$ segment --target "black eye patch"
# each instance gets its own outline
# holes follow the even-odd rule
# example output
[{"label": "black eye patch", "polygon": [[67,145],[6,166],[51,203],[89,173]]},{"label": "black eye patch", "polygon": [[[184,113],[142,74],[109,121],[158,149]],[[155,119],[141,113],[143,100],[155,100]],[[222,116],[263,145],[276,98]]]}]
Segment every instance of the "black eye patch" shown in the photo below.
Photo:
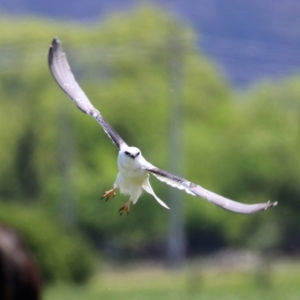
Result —
[{"label": "black eye patch", "polygon": [[131,154],[127,151],[125,151],[125,155],[129,156]]}]

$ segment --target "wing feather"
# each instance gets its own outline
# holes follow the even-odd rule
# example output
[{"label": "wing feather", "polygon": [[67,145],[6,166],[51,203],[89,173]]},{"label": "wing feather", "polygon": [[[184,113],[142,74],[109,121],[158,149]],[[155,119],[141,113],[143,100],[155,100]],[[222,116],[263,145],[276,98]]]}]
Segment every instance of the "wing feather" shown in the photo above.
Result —
[{"label": "wing feather", "polygon": [[72,72],[65,54],[62,50],[62,46],[60,41],[58,38],[54,38],[51,45],[49,50],[48,61],[49,67],[52,74],[54,78],[57,83],[61,88],[73,101],[80,110],[85,113],[92,116],[102,127],[105,132],[108,136],[119,149],[125,146],[127,146],[123,140],[115,130],[111,126],[102,116],[100,112],[93,106],[86,95],[77,82]]},{"label": "wing feather", "polygon": [[198,197],[203,198],[216,205],[226,210],[238,213],[245,214],[250,214],[265,210],[272,207],[277,205],[277,202],[272,202],[253,204],[245,204],[229,199],[217,194],[207,190],[202,187],[187,180],[183,178],[158,168],[145,161],[142,167],[147,170],[153,174],[156,178],[172,186],[185,191],[190,194]]}]

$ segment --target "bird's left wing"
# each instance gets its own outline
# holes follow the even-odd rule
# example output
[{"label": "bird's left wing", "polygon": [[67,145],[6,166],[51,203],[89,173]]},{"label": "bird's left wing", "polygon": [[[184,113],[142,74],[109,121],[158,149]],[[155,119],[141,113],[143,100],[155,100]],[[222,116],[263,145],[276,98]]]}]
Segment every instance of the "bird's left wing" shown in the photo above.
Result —
[{"label": "bird's left wing", "polygon": [[102,116],[98,110],[93,106],[86,95],[77,82],[72,72],[66,57],[66,55],[62,50],[62,46],[60,41],[58,38],[54,38],[50,47],[48,57],[48,62],[50,70],[55,80],[61,88],[75,103],[78,108],[83,112],[91,116],[101,125],[103,129],[116,146],[120,149],[124,146],[127,146],[123,140],[115,130],[111,126]]},{"label": "bird's left wing", "polygon": [[152,173],[156,177],[160,180],[170,185],[179,189],[185,190],[189,194],[203,198],[216,205],[226,210],[238,213],[245,214],[250,214],[265,210],[272,207],[277,205],[277,202],[272,202],[253,204],[245,204],[231,200],[212,192],[207,190],[202,187],[187,180],[181,177],[175,175],[166,171],[160,169],[154,166],[145,160],[144,160],[142,164],[142,168]]}]

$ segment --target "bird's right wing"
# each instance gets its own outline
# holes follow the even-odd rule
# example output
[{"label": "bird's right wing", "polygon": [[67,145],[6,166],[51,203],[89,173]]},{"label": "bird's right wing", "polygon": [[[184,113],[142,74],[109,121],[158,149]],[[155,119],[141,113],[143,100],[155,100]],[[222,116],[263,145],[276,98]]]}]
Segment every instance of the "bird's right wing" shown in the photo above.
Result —
[{"label": "bird's right wing", "polygon": [[50,70],[55,80],[61,88],[74,102],[79,109],[85,113],[92,116],[102,127],[103,129],[116,146],[120,149],[125,146],[127,146],[126,144],[120,136],[102,116],[100,112],[93,106],[86,95],[77,82],[72,72],[66,57],[66,55],[62,50],[62,46],[60,41],[58,38],[54,38],[50,47],[48,57],[48,62]]},{"label": "bird's right wing", "polygon": [[152,173],[155,177],[161,181],[166,183],[171,186],[179,189],[184,190],[189,194],[205,199],[214,204],[226,210],[238,213],[245,214],[250,214],[259,212],[275,206],[277,205],[277,202],[272,202],[252,204],[246,204],[235,201],[224,197],[213,192],[207,190],[202,187],[183,178],[168,172],[160,169],[154,166],[144,159],[143,158],[142,164],[142,168]]}]

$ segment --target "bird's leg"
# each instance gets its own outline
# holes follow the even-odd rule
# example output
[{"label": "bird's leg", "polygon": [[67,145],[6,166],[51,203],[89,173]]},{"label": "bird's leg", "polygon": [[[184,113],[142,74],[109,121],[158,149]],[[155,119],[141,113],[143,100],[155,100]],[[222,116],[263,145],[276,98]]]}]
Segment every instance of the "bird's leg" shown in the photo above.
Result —
[{"label": "bird's leg", "polygon": [[119,210],[120,216],[124,213],[127,213],[128,216],[130,208],[131,201],[130,200],[126,202]]},{"label": "bird's leg", "polygon": [[116,196],[115,188],[112,189],[107,191],[106,191],[101,198],[101,200],[104,199],[107,201],[110,199],[111,199]]}]

